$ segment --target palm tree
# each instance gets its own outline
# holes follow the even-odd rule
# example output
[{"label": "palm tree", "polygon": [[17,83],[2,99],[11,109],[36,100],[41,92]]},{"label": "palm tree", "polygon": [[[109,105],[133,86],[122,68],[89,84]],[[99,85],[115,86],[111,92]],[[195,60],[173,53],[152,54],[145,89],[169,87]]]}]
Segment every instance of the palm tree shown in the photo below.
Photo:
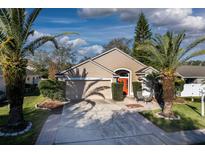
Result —
[{"label": "palm tree", "polygon": [[187,46],[183,48],[181,46],[185,38],[185,34],[186,33],[182,32],[177,35],[172,32],[167,32],[164,36],[158,35],[150,41],[148,41],[143,45],[138,48],[144,50],[153,54],[154,58],[146,57],[147,59],[156,64],[157,64],[158,69],[160,72],[160,76],[162,81],[163,93],[164,105],[163,109],[162,114],[167,117],[173,117],[174,115],[172,111],[173,101],[175,93],[175,88],[174,84],[176,72],[177,67],[178,67],[192,58],[198,56],[205,54],[205,50],[195,51],[194,53],[193,49],[199,44],[205,41],[205,37],[202,37],[194,41]]},{"label": "palm tree", "polygon": [[2,66],[3,76],[5,81],[6,87],[6,93],[10,107],[7,129],[12,128],[19,128],[27,126],[25,120],[24,122],[23,109],[22,110],[24,95],[24,90],[26,74],[27,61],[26,57],[29,52],[33,53],[35,49],[36,49],[44,44],[49,41],[53,43],[57,49],[58,45],[55,39],[57,37],[68,34],[68,33],[61,34],[54,36],[43,36],[29,42],[27,38],[35,32],[32,28],[32,25],[42,9],[33,9],[30,14],[24,9],[0,9],[0,63]]}]

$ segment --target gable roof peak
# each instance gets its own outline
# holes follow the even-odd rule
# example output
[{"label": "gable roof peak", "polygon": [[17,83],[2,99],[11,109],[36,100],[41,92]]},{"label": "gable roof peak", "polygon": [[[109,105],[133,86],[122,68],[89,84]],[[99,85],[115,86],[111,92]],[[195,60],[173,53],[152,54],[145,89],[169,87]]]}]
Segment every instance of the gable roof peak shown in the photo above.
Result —
[{"label": "gable roof peak", "polygon": [[74,66],[67,69],[59,73],[62,74],[79,66],[84,64],[88,62],[90,62],[102,56],[114,51],[117,51],[126,56],[137,63],[138,63],[145,67],[149,67],[148,66],[139,61],[132,57],[131,56],[120,49],[116,47],[115,47],[111,49],[103,52],[98,55],[97,55],[82,62],[76,65],[74,65]]}]

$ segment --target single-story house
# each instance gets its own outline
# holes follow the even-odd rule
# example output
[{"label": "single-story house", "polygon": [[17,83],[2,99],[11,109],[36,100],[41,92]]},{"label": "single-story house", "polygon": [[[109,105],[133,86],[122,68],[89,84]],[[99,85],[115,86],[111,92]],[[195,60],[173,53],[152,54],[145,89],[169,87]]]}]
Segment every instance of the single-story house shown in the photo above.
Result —
[{"label": "single-story house", "polygon": [[[41,76],[40,76],[34,72],[33,68],[29,67],[27,67],[26,74],[27,74],[26,79],[26,84],[35,85],[37,85],[40,80],[41,80]],[[6,92],[5,91],[5,83],[3,79],[3,75],[1,67],[0,69],[0,91]]]},{"label": "single-story house", "polygon": [[102,98],[111,99],[112,97],[111,86],[112,82],[115,82],[116,80],[121,81],[124,83],[123,91],[125,95],[129,96],[133,96],[132,81],[139,81],[139,78],[149,73],[157,70],[142,63],[138,61],[129,55],[117,48],[114,48],[110,50],[102,53],[96,56],[78,64],[61,72],[56,75],[57,79],[62,81],[66,81],[66,95],[67,99],[74,99],[91,98],[98,99]]},{"label": "single-story house", "polygon": [[201,84],[205,81],[205,66],[199,66],[183,65],[185,66],[180,66],[177,70],[177,72],[181,75],[185,82],[184,88],[180,96],[183,97],[195,97],[200,96],[202,95],[202,91],[205,91],[205,84]]},{"label": "single-story house", "polygon": [[184,66],[180,66],[177,70],[178,73],[182,76],[185,81],[186,84],[200,84],[204,81],[202,80],[205,80],[205,66],[198,66],[186,65],[182,65]]},{"label": "single-story house", "polygon": [[26,84],[35,85],[37,85],[40,80],[41,80],[41,76],[35,73],[34,70],[28,69],[27,67],[26,74],[27,74],[26,79]]}]

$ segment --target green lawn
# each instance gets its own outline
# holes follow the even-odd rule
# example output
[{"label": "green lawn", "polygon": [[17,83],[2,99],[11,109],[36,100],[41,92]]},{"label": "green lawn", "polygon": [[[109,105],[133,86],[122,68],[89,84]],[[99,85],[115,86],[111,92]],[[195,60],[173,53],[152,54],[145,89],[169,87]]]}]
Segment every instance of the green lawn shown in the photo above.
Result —
[{"label": "green lawn", "polygon": [[190,130],[202,128],[205,128],[205,117],[201,117],[200,112],[201,108],[200,107],[201,104],[198,102],[189,102],[185,104],[174,104],[174,105],[173,109],[176,114],[181,116],[181,120],[175,121],[168,120],[157,118],[155,114],[157,112],[159,112],[159,110],[157,111],[146,111],[140,113],[144,116],[156,125],[164,130],[168,132],[171,132],[183,130]]},{"label": "green lawn", "polygon": [[[25,118],[27,121],[31,121],[33,124],[31,131],[27,132],[27,133],[17,137],[0,137],[0,144],[35,144],[35,142],[45,121],[46,120],[50,113],[49,111],[35,109],[35,104],[40,102],[46,99],[41,96],[29,96],[24,98],[24,114]],[[6,124],[6,123],[8,116],[8,107],[7,105],[3,107],[0,107],[0,125]]]}]

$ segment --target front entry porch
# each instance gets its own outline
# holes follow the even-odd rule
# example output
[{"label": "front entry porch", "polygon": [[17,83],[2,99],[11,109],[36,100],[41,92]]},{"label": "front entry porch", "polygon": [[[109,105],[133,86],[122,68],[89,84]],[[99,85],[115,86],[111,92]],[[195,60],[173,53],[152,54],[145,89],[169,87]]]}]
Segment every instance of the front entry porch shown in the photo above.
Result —
[{"label": "front entry porch", "polygon": [[124,68],[118,68],[120,69],[116,69],[114,72],[118,75],[117,78],[117,82],[119,82],[123,83],[123,94],[126,96],[131,96],[132,86],[132,75],[131,77],[132,72],[128,69]]}]

